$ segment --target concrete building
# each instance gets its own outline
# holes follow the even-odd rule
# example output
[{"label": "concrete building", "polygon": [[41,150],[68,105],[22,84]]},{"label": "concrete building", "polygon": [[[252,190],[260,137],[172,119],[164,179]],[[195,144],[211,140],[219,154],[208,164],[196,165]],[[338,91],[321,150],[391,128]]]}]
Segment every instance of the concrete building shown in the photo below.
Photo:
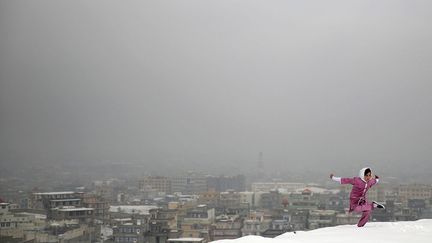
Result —
[{"label": "concrete building", "polygon": [[289,209],[296,209],[300,210],[304,209],[309,210],[314,210],[318,209],[319,199],[313,196],[312,192],[308,190],[305,190],[301,193],[292,193],[288,195]]},{"label": "concrete building", "polygon": [[213,241],[225,239],[234,239],[238,238],[242,236],[241,230],[243,226],[243,218],[242,218],[238,215],[223,215],[216,217],[215,223],[213,225],[212,237],[211,237]]},{"label": "concrete building", "polygon": [[50,210],[48,215],[48,219],[57,220],[68,220],[75,219],[79,220],[80,223],[85,223],[89,224],[93,223],[94,217],[94,208],[76,207],[71,206],[69,207],[54,208]]},{"label": "concrete building", "polygon": [[286,232],[290,231],[290,228],[288,220],[280,219],[278,220],[273,220],[270,225],[269,229],[268,229],[262,233],[262,236],[268,238],[273,238],[282,234]]},{"label": "concrete building", "polygon": [[187,210],[185,216],[180,223],[180,228],[182,232],[182,237],[186,237],[203,238],[207,241],[211,240],[212,231],[211,233],[213,223],[215,222],[215,208],[208,208],[207,205],[198,205],[197,207]]},{"label": "concrete building", "polygon": [[190,237],[186,238],[182,238],[172,239],[168,239],[168,242],[171,243],[206,243],[207,241],[203,238],[193,238]]},{"label": "concrete building", "polygon": [[81,206],[81,202],[84,194],[83,192],[63,191],[65,192],[47,192],[33,193],[30,199],[29,204],[29,208],[38,209],[43,209],[48,210],[51,208],[63,206]]},{"label": "concrete building", "polygon": [[311,229],[316,229],[324,227],[328,227],[336,225],[336,211],[332,210],[312,210],[309,212],[308,223],[308,228]]},{"label": "concrete building", "polygon": [[0,215],[10,213],[12,209],[17,209],[18,207],[18,205],[4,202],[1,202],[0,205]]},{"label": "concrete building", "polygon": [[94,219],[94,208],[83,207],[83,203],[84,193],[82,192],[64,191],[66,192],[50,192],[34,193],[32,194],[31,203],[32,207],[37,209],[41,208],[46,210],[46,215],[49,220],[66,220],[77,219],[81,223],[92,224]]},{"label": "concrete building", "polygon": [[64,207],[71,206],[78,207],[81,205],[82,199],[80,198],[72,198],[70,199],[59,199],[51,200],[50,199],[48,208]]},{"label": "concrete building", "polygon": [[56,225],[48,227],[46,230],[34,232],[33,237],[31,242],[50,243],[71,243],[84,242],[82,243],[93,242],[99,240],[99,236],[97,236],[96,232],[95,227],[90,226],[86,225],[81,225],[77,224],[73,226],[69,225],[68,226],[62,225]]},{"label": "concrete building", "polygon": [[136,220],[135,223],[127,223],[123,224],[113,227],[113,241],[116,242],[129,242],[144,243],[145,241],[145,232],[146,234],[148,228],[148,224],[142,224],[139,222],[138,224]]},{"label": "concrete building", "polygon": [[322,197],[320,197],[319,208],[327,209],[330,210],[334,210],[340,212],[344,212],[344,202],[341,197],[337,194],[333,194],[331,195],[326,195]]},{"label": "concrete building", "polygon": [[139,181],[139,190],[144,191],[150,191],[154,190],[158,192],[162,192],[167,194],[172,192],[171,191],[171,181],[168,177],[160,176],[148,176],[143,179]]},{"label": "concrete building", "polygon": [[120,215],[124,215],[128,217],[132,216],[133,215],[150,215],[151,210],[159,208],[157,206],[149,205],[115,205],[109,207],[109,213],[112,215],[116,215],[116,214]]},{"label": "concrete building", "polygon": [[269,227],[271,222],[270,220],[264,221],[257,219],[245,219],[243,225],[242,232],[242,236],[251,235],[256,235],[261,236]]},{"label": "concrete building", "polygon": [[399,198],[404,205],[407,205],[409,199],[428,199],[432,198],[432,185],[418,184],[411,184],[407,185],[400,185],[397,189],[397,194]]},{"label": "concrete building", "polygon": [[82,201],[82,205],[85,207],[94,209],[94,219],[101,221],[102,223],[106,223],[110,220],[110,216],[109,212],[110,206],[107,200],[101,197],[94,194],[84,194]]},{"label": "concrete building", "polygon": [[44,222],[46,218],[42,215],[33,214],[25,213],[14,213],[10,210],[16,209],[16,205],[8,203],[0,203],[0,238],[7,242],[6,239],[13,240],[26,240],[31,239],[27,233],[42,230],[44,227]]},{"label": "concrete building", "polygon": [[238,175],[234,176],[207,176],[207,180],[208,190],[213,190],[219,192],[224,192],[230,190],[238,192],[247,190],[246,189],[246,179],[244,175]]},{"label": "concrete building", "polygon": [[[46,221],[47,217],[43,215],[26,212],[14,213],[9,211],[10,207],[6,204],[1,204],[0,223],[0,235],[3,236],[7,235],[13,239],[19,239],[23,241],[44,242],[59,242],[63,243],[74,242],[89,242],[96,237],[95,227],[90,226],[86,223],[92,223],[92,213],[93,209],[87,208],[77,208],[73,206],[59,206],[60,204],[78,201],[67,199],[72,193],[45,193],[41,194],[33,195],[32,199],[37,207],[44,207],[44,210],[26,209],[14,209],[14,211],[47,211],[50,221]],[[49,208],[56,205],[59,207]]]},{"label": "concrete building", "polygon": [[292,193],[290,192],[295,192],[299,189],[305,188],[307,186],[305,183],[301,183],[281,182],[254,182],[256,183],[252,183],[251,187],[253,192],[269,192],[273,190],[277,190],[283,192]]},{"label": "concrete building", "polygon": [[243,221],[242,236],[251,235],[256,235],[261,236],[264,232],[270,228],[270,225],[272,220],[266,217],[264,212],[252,212],[249,216],[248,218]]},{"label": "concrete building", "polygon": [[239,192],[240,196],[240,200],[242,204],[248,204],[250,208],[254,208],[255,206],[255,193],[253,192]]},{"label": "concrete building", "polygon": [[189,172],[181,176],[171,178],[171,188],[172,192],[180,192],[184,194],[197,194],[208,191],[207,190],[207,180],[205,176],[201,174],[193,172]]},{"label": "concrete building", "polygon": [[216,207],[218,204],[220,200],[220,192],[212,191],[206,191],[208,192],[203,192],[199,194],[198,199],[198,204],[204,204],[210,206]]},{"label": "concrete building", "polygon": [[282,195],[276,190],[272,190],[272,191],[261,194],[260,207],[267,209],[272,209],[281,208],[283,207],[282,202]]},{"label": "concrete building", "polygon": [[308,229],[308,224],[309,210],[303,210],[296,209],[292,210],[289,210],[289,218],[290,228],[294,231],[304,230]]},{"label": "concrete building", "polygon": [[240,207],[241,201],[241,197],[240,193],[234,191],[230,191],[228,192],[224,192],[220,193],[220,198],[218,203],[218,207],[229,208],[236,208]]},{"label": "concrete building", "polygon": [[148,223],[149,227],[147,232],[145,236],[146,238],[146,242],[151,243],[164,243],[168,242],[168,239],[176,238],[180,237],[181,233],[178,229],[177,223],[178,221],[178,211],[175,209],[171,210],[163,209],[157,208],[159,209],[150,209],[150,218]]},{"label": "concrete building", "polygon": [[92,184],[93,190],[96,195],[103,198],[109,202],[115,202],[117,201],[117,197],[119,193],[119,184],[121,183],[115,180],[105,180],[103,181],[94,181]]},{"label": "concrete building", "polygon": [[386,186],[387,185],[378,183],[378,184],[374,186],[369,190],[368,191],[368,198],[370,201],[385,202],[386,200]]},{"label": "concrete building", "polygon": [[347,213],[336,214],[336,225],[353,225],[357,224],[361,216],[361,214]]}]

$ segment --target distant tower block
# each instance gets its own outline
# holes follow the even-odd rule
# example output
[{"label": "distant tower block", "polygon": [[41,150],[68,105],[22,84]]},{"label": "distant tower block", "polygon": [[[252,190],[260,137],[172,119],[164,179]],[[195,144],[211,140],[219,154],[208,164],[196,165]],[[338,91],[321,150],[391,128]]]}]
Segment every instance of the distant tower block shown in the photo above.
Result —
[{"label": "distant tower block", "polygon": [[259,152],[258,165],[258,170],[260,170],[260,171],[264,168],[263,161],[263,152]]}]

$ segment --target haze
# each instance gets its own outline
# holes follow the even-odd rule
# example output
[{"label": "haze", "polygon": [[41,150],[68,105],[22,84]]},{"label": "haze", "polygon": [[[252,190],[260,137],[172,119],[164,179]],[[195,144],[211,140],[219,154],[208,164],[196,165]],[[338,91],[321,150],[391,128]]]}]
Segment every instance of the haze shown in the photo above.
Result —
[{"label": "haze", "polygon": [[0,164],[3,169],[18,164],[99,164],[122,163],[142,164],[152,168],[172,166],[172,170],[187,169],[215,170],[222,167],[239,173],[250,167],[256,167],[261,151],[264,166],[270,170],[311,171],[325,174],[346,170],[355,172],[364,165],[369,165],[384,173],[404,173],[414,170],[430,175],[432,150],[431,110],[432,30],[432,1],[205,1],[1,1],[0,9]]}]

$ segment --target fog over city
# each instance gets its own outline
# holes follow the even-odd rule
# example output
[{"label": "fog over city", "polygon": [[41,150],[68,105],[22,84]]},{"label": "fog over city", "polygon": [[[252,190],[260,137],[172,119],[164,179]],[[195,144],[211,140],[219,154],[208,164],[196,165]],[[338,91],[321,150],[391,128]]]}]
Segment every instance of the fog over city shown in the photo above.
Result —
[{"label": "fog over city", "polygon": [[331,172],[345,176],[354,176],[363,166],[369,166],[383,178],[396,177],[411,178],[411,182],[431,183],[432,155],[432,27],[432,1],[404,1],[394,0],[372,1],[224,1],[149,1],[0,1],[0,169],[2,178],[19,170],[62,166],[92,168],[94,174],[99,170],[114,170],[127,164],[121,173],[168,174],[191,170],[217,174],[253,173],[260,169],[276,176],[307,174],[326,179]]}]

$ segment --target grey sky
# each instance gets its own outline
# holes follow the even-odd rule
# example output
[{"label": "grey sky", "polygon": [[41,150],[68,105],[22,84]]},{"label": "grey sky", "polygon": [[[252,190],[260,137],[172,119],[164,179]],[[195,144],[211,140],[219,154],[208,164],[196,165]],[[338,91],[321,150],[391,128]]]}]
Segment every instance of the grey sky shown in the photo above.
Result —
[{"label": "grey sky", "polygon": [[432,152],[432,81],[432,27],[432,1],[340,1],[45,1],[0,1],[0,149],[2,166],[16,162],[53,163],[124,161],[147,163],[175,163],[255,165],[261,151],[268,165],[299,168],[305,165],[314,168],[330,167],[334,171],[341,166],[359,168],[367,162],[382,169],[397,165],[430,164]]}]

